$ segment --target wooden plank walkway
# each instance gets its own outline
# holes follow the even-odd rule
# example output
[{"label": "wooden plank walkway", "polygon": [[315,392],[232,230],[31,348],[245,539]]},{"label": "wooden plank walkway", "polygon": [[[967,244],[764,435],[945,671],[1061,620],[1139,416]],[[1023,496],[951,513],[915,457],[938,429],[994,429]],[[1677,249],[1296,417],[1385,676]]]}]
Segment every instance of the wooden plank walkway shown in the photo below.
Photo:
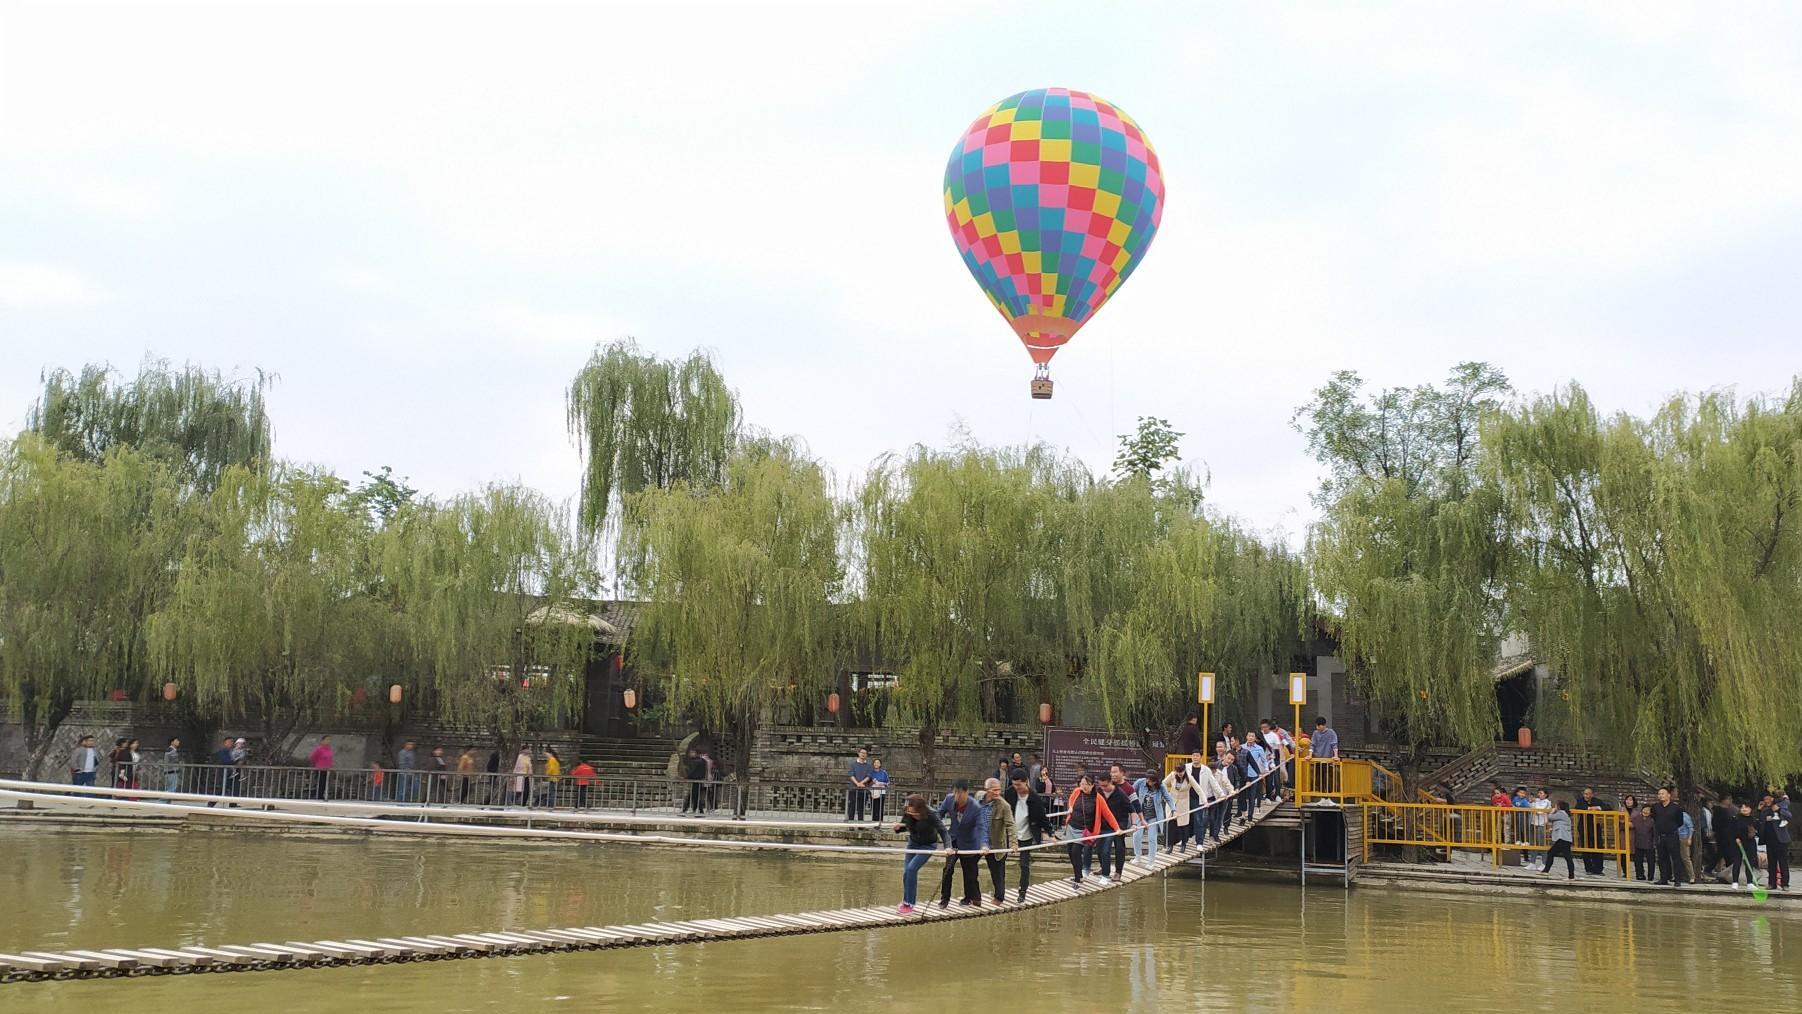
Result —
[{"label": "wooden plank walkway", "polygon": [[[197,972],[234,972],[333,967],[613,949],[901,927],[1008,914],[1085,897],[1151,878],[1217,851],[1275,812],[1277,804],[1263,803],[1253,818],[1232,820],[1220,842],[1211,842],[1204,851],[1162,852],[1150,863],[1129,862],[1120,878],[1104,885],[1089,879],[1079,891],[1066,876],[1032,885],[1024,900],[997,905],[987,897],[981,906],[921,904],[913,913],[901,914],[893,904],[762,916],[746,916],[522,932],[493,932],[202,947],[120,949],[0,953],[0,984],[61,979],[130,977]],[[1047,872],[1069,868],[1062,848],[1043,849],[1035,866]]]}]

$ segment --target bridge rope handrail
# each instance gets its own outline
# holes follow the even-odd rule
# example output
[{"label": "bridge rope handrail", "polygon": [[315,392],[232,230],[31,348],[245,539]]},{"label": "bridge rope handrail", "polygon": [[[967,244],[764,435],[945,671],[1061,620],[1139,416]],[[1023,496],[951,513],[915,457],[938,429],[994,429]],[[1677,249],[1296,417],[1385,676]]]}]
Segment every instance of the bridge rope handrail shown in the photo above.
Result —
[{"label": "bridge rope handrail", "polygon": [[[346,826],[402,833],[580,840],[634,844],[664,844],[779,851],[878,854],[888,856],[912,854],[946,855],[958,851],[951,848],[917,849],[901,847],[763,841],[752,839],[711,839],[688,836],[512,827],[464,822],[434,824],[421,818],[431,814],[493,818],[497,816],[579,823],[643,822],[615,815],[580,813],[569,814],[410,805],[228,796],[91,786],[78,786],[0,779],[0,799],[161,814],[179,813],[259,821]],[[1117,838],[1176,820],[1174,812],[1139,824],[1081,838],[1082,843]],[[1248,790],[1258,788],[1273,771],[1262,774],[1231,793],[1189,809],[1190,818],[1210,806],[1226,804]],[[988,849],[1011,854],[1069,846],[1073,840],[1056,837],[1035,845]],[[215,807],[221,800],[237,804],[234,810],[221,811]],[[764,820],[760,826],[805,826]],[[415,818],[404,822],[383,819],[390,815]],[[118,798],[123,791],[132,798]],[[189,805],[204,800],[208,805]]]},{"label": "bridge rope handrail", "polygon": [[[1027,888],[1023,900],[993,905],[933,909],[930,905],[909,914],[884,906],[821,911],[533,931],[517,931],[234,945],[0,953],[0,983],[214,972],[260,971],[461,959],[492,956],[594,950],[921,925],[929,922],[997,915],[1062,902],[1160,874],[1223,847],[1273,812],[1275,804],[1263,806],[1251,817],[1235,817],[1211,846],[1203,844],[1196,852],[1165,850],[1148,863],[1129,865],[1119,879],[1084,890],[1059,877]],[[891,855],[903,850],[881,849]]]}]

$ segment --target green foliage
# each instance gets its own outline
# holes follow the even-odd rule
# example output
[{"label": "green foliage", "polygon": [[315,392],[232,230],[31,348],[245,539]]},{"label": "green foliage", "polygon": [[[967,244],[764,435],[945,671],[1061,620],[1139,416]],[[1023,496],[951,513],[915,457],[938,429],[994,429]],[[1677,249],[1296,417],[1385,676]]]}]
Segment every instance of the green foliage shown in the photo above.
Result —
[{"label": "green foliage", "polygon": [[271,758],[285,758],[305,724],[332,717],[346,706],[351,689],[378,671],[378,659],[392,632],[390,612],[370,593],[370,537],[361,503],[335,475],[284,466],[269,474],[228,467],[202,506],[202,522],[176,567],[176,579],[165,602],[149,620],[149,647],[157,670],[178,683],[189,706],[217,720],[254,720],[262,724],[255,748]]},{"label": "green foliage", "polygon": [[585,460],[578,519],[584,531],[601,533],[622,500],[646,489],[667,489],[680,482],[695,488],[722,483],[739,432],[739,403],[707,354],[698,350],[681,360],[666,360],[640,351],[634,342],[617,341],[597,349],[573,379],[567,392],[567,421]]},{"label": "green foliage", "polygon": [[1322,512],[1308,539],[1309,566],[1316,594],[1336,619],[1341,654],[1393,742],[1413,751],[1433,744],[1475,745],[1493,738],[1498,720],[1491,676],[1504,626],[1503,591],[1509,563],[1510,534],[1502,522],[1502,493],[1477,471],[1479,421],[1509,388],[1499,371],[1485,364],[1465,363],[1455,369],[1444,387],[1391,388],[1366,397],[1356,373],[1339,372],[1295,418],[1327,476],[1316,499]]},{"label": "green foliage", "polygon": [[1162,492],[1141,476],[1113,484],[1098,482],[1082,464],[1039,447],[1003,451],[970,445],[943,452],[917,449],[905,458],[885,460],[872,472],[857,501],[852,536],[862,567],[861,627],[865,641],[898,675],[893,699],[904,721],[917,724],[927,751],[945,728],[968,728],[992,717],[995,691],[1005,685],[1017,699],[1061,701],[1071,688],[1099,702],[1106,724],[1114,728],[1167,728],[1192,702],[1195,671],[1210,667],[1237,684],[1286,664],[1298,648],[1305,599],[1302,569],[1294,558],[1196,510],[1195,491],[1178,482]]},{"label": "green foliage", "polygon": [[380,563],[384,589],[399,628],[400,666],[416,702],[452,721],[481,723],[496,729],[507,740],[576,714],[583,699],[585,664],[593,644],[588,598],[596,582],[586,545],[574,534],[563,510],[538,493],[515,486],[495,486],[442,503],[426,501],[400,513],[382,533]]},{"label": "green foliage", "polygon": [[405,476],[397,480],[393,477],[391,465],[382,465],[379,473],[364,471],[365,481],[356,488],[354,495],[357,501],[368,513],[370,520],[378,527],[387,524],[395,514],[411,505],[419,490],[407,484]]},{"label": "green foliage", "polygon": [[[1111,579],[1114,586],[1098,597],[1107,604],[1090,618],[1085,687],[1100,701],[1108,726],[1165,730],[1194,705],[1196,672],[1216,671],[1222,696],[1248,697],[1259,675],[1287,671],[1300,648],[1309,611],[1303,562],[1279,545],[1262,542],[1226,521],[1176,509],[1182,499],[1154,500],[1139,482],[1089,496],[1079,530],[1103,534],[1070,567],[1073,585]],[[1124,528],[1132,537],[1117,537]]]},{"label": "green foliage", "polygon": [[184,480],[209,490],[228,467],[264,468],[270,462],[271,432],[264,404],[270,378],[259,372],[254,380],[234,381],[192,365],[177,370],[164,361],[147,361],[133,381],[119,383],[107,367],[88,365],[77,376],[61,369],[44,375],[42,394],[27,416],[27,426],[63,455],[96,464],[115,446],[129,446],[141,455],[164,462]]},{"label": "green foliage", "polygon": [[935,741],[942,729],[973,726],[982,719],[984,692],[1004,683],[1035,687],[1047,695],[1069,678],[1073,630],[1067,625],[1057,553],[1062,511],[1091,481],[1081,466],[1040,449],[996,450],[971,446],[946,453],[917,448],[905,457],[882,459],[868,476],[855,507],[853,540],[862,570],[861,627],[866,644],[897,673],[892,700],[903,721],[917,725],[930,772]]},{"label": "green foliage", "polygon": [[1653,770],[1672,770],[1681,780],[1767,778],[1802,770],[1795,732],[1802,720],[1802,627],[1802,436],[1802,381],[1783,400],[1736,403],[1726,393],[1674,399],[1649,419],[1599,415],[1581,388],[1573,386],[1491,420],[1483,434],[1490,473],[1504,491],[1509,523],[1517,530],[1519,562],[1508,596],[1513,621],[1530,635],[1541,660],[1554,667],[1571,696],[1571,719],[1579,736]]},{"label": "green foliage", "polygon": [[1328,471],[1315,500],[1326,509],[1342,494],[1356,489],[1371,490],[1395,481],[1404,497],[1459,496],[1471,483],[1478,450],[1478,426],[1483,414],[1498,407],[1512,388],[1500,370],[1486,363],[1466,362],[1455,367],[1443,387],[1430,386],[1387,388],[1366,398],[1361,377],[1353,371],[1339,371],[1314,396],[1313,402],[1296,410],[1293,423],[1308,439],[1309,451]]},{"label": "green foliage", "polygon": [[784,698],[821,691],[841,661],[842,633],[832,605],[844,582],[837,545],[839,515],[822,468],[792,444],[760,439],[741,447],[728,461],[723,484],[696,487],[680,481],[667,488],[649,487],[627,498],[620,554],[629,586],[644,599],[631,653],[638,671],[663,682],[669,704],[712,728],[728,731],[741,752],[736,774],[747,778],[750,742],[766,707]]},{"label": "green foliage", "polygon": [[100,697],[116,688],[138,693],[157,681],[147,660],[146,624],[176,576],[174,565],[195,522],[192,501],[170,466],[123,446],[110,447],[97,462],[61,456],[45,441],[29,433],[13,443],[0,443],[0,695],[20,708],[36,767],[51,731],[78,698]]},{"label": "green foliage", "polygon": [[1140,417],[1134,434],[1124,434],[1119,437],[1120,449],[1114,462],[1114,472],[1122,478],[1134,477],[1150,481],[1170,463],[1180,459],[1179,444],[1182,433],[1174,430],[1166,419],[1154,417]]}]

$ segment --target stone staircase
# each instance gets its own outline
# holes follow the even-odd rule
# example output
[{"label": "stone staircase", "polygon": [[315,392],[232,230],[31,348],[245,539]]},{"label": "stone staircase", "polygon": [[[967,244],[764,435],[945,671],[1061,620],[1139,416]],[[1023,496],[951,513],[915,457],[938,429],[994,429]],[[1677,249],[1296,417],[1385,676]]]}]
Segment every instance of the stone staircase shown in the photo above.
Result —
[{"label": "stone staircase", "polygon": [[1655,794],[1656,787],[1667,779],[1649,771],[1621,768],[1584,749],[1552,745],[1536,745],[1527,749],[1508,743],[1492,743],[1476,748],[1427,775],[1419,784],[1438,794],[1442,785],[1449,786],[1455,801],[1487,803],[1489,782],[1500,781],[1510,789],[1518,785],[1548,788],[1554,796],[1575,798],[1585,786],[1595,788],[1598,794],[1612,803],[1628,792],[1644,799]]},{"label": "stone staircase", "polygon": [[596,768],[604,778],[619,780],[659,781],[667,778],[669,758],[678,748],[680,740],[660,738],[630,738],[583,735],[580,744],[581,756]]}]

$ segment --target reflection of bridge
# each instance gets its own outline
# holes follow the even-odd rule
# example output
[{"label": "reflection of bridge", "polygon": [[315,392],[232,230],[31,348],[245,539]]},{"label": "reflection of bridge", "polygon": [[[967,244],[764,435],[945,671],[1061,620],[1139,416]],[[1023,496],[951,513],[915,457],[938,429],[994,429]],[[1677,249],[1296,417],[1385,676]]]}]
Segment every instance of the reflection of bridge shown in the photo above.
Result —
[{"label": "reflection of bridge", "polygon": [[[197,947],[106,949],[0,954],[0,981],[9,981],[312,968],[620,948],[888,928],[1000,915],[1066,902],[1156,876],[1207,857],[1271,816],[1279,805],[1260,801],[1254,813],[1229,820],[1222,836],[1199,850],[1161,850],[1154,861],[1128,863],[1118,881],[1079,887],[1060,877],[1029,887],[1024,901],[942,908],[927,904],[906,915],[887,905],[784,914],[534,931],[456,934]],[[0,797],[38,805],[116,812],[199,815],[254,824],[346,826],[402,834],[460,834],[754,848],[900,856],[897,848],[846,845],[830,846],[640,836],[621,833],[488,826],[467,822],[421,823],[419,806],[314,802],[234,797],[240,809],[210,809],[217,797],[132,790],[133,799],[108,798],[118,791],[0,780]],[[1064,843],[1049,842],[1043,868],[1057,869]]]}]

